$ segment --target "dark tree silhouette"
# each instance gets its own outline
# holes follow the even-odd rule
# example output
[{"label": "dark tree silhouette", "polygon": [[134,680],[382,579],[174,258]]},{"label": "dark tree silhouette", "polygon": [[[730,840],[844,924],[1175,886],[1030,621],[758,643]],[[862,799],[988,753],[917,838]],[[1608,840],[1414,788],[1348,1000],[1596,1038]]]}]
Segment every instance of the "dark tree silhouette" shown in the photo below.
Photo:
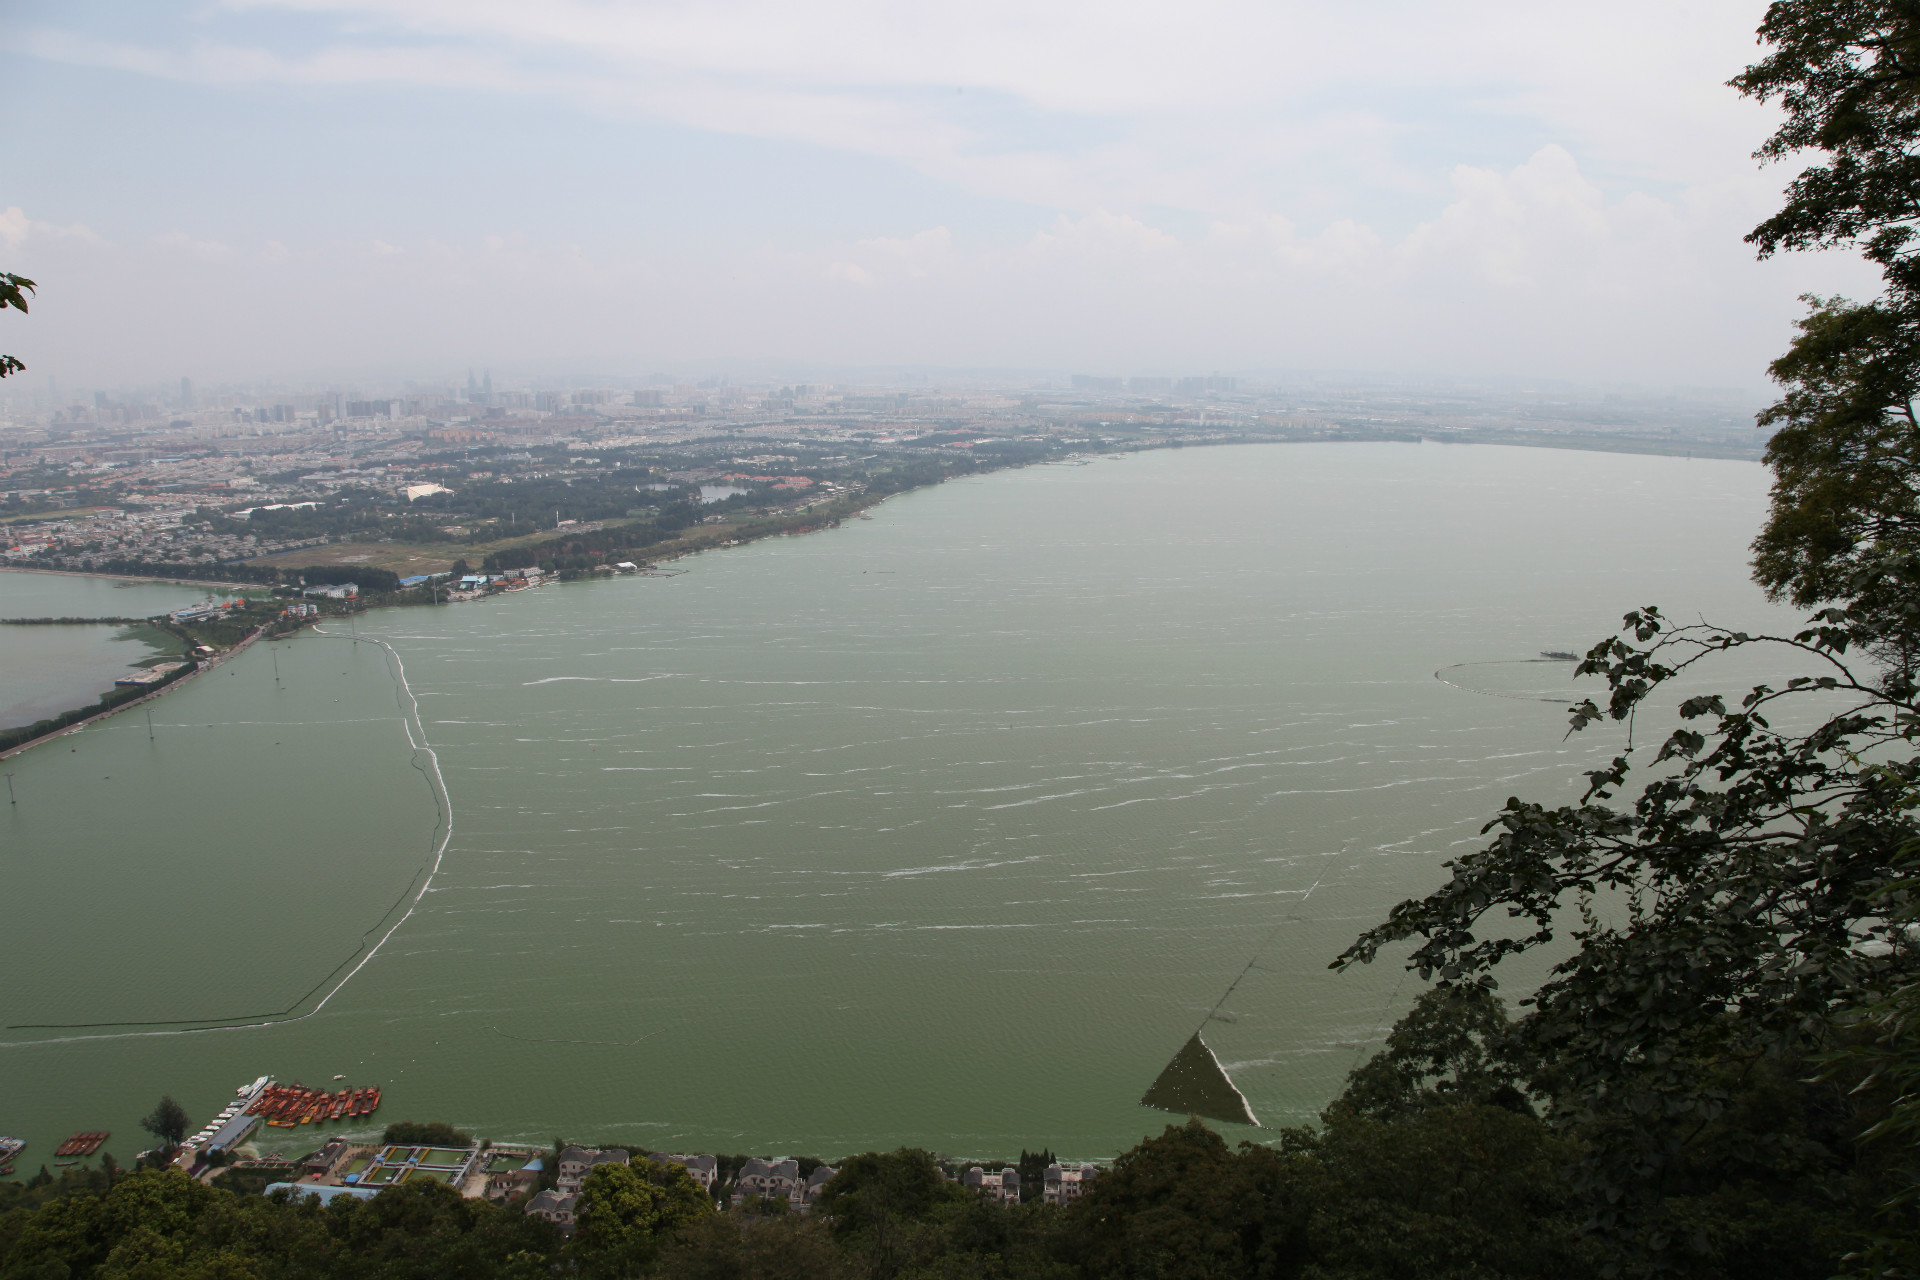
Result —
[{"label": "dark tree silhouette", "polygon": [[182,1143],[191,1123],[181,1105],[170,1096],[163,1096],[152,1113],[142,1120],[142,1127],[157,1138],[167,1147],[176,1148]]},{"label": "dark tree silhouette", "polygon": [[[26,314],[28,310],[26,295],[34,292],[36,288],[34,281],[15,274],[0,272],[0,312],[11,306]],[[0,378],[24,371],[25,364],[11,355],[0,355]]]}]

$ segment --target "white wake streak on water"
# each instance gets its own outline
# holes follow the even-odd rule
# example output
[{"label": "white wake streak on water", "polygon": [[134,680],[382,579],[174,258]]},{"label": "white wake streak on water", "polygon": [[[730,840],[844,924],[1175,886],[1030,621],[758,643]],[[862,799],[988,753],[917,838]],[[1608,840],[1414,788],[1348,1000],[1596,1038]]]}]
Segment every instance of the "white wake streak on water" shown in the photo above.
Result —
[{"label": "white wake streak on water", "polygon": [[895,879],[950,872],[960,872],[1018,865],[1040,861],[1038,855],[1028,858],[992,861],[986,860],[976,860],[895,870],[881,873],[881,879]]},{"label": "white wake streak on water", "polygon": [[642,683],[671,678],[664,675],[630,678],[574,676],[558,676],[523,682],[522,688],[561,682]]}]

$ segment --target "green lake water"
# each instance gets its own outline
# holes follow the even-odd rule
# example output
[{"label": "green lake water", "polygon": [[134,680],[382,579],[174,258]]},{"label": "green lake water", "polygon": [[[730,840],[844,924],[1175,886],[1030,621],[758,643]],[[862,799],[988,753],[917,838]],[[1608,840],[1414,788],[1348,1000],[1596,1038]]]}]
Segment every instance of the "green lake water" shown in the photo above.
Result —
[{"label": "green lake water", "polygon": [[[684,576],[569,583],[475,603],[369,614],[358,634],[313,634],[253,650],[155,703],[156,737],[129,715],[10,760],[20,804],[0,813],[0,880],[9,919],[0,1131],[29,1139],[28,1171],[69,1131],[107,1127],[122,1159],[142,1146],[136,1119],[168,1091],[199,1121],[255,1075],[382,1085],[387,1101],[373,1121],[442,1119],[496,1140],[625,1139],[655,1148],[824,1155],[909,1143],[956,1155],[1111,1155],[1167,1121],[1135,1100],[1236,978],[1245,975],[1205,1034],[1267,1125],[1308,1121],[1418,989],[1394,964],[1335,975],[1326,962],[1400,898],[1429,889],[1509,794],[1571,800],[1580,771],[1622,744],[1612,728],[1564,741],[1568,664],[1531,663],[1541,649],[1583,649],[1640,603],[1752,628],[1786,624],[1746,579],[1746,549],[1765,507],[1766,472],[1750,463],[1482,447],[1306,445],[1173,451],[969,478],[887,501],[870,521],[681,560]],[[159,1024],[195,1018],[271,1023],[200,1031]],[[444,856],[412,915],[399,922],[445,840]]]},{"label": "green lake water", "polygon": [[[0,626],[0,729],[27,725],[94,701],[135,664],[158,652],[121,626]],[[111,579],[17,571],[0,573],[0,617],[149,617],[206,599],[208,588],[191,584],[119,583]]]}]

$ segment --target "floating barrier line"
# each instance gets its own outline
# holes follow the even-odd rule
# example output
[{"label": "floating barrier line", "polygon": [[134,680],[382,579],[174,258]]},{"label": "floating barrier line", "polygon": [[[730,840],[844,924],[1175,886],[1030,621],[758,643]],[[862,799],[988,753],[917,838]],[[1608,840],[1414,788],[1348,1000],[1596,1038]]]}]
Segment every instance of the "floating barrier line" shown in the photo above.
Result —
[{"label": "floating barrier line", "polygon": [[[335,975],[353,961],[365,949],[366,939],[399,907],[420,877],[422,871],[416,871],[401,895],[363,935],[360,946],[298,998],[282,1010],[247,1014],[147,1021],[116,1021],[70,1024],[8,1024],[7,1029],[80,1029],[121,1026],[184,1026],[197,1023],[239,1022],[251,1019],[281,1019],[299,1007]],[[230,1029],[208,1027],[200,1029]]]},{"label": "floating barrier line", "polygon": [[[309,1015],[319,1012],[378,952],[393,935],[413,914],[440,869],[454,829],[452,806],[435,751],[428,745],[416,698],[412,693],[404,671],[404,662],[394,647],[383,639],[369,638],[385,650],[395,665],[397,677],[397,694],[407,698],[402,725],[415,754],[414,765],[428,778],[438,811],[442,835],[427,874],[404,913],[366,954],[364,958],[319,1001]],[[418,760],[424,754],[428,767],[422,768]],[[419,740],[413,736],[416,726],[420,731]]]},{"label": "floating barrier line", "polygon": [[[1283,926],[1298,921],[1297,916],[1281,917],[1258,945],[1248,962],[1202,1019],[1193,1034],[1198,1035],[1205,1030],[1210,1020],[1233,1021],[1230,1017],[1220,1018],[1220,1011],[1246,976],[1257,968],[1265,968],[1258,965],[1258,961]],[[1301,896],[1303,904],[1327,877],[1324,871]]]},{"label": "floating barrier line", "polygon": [[[390,644],[373,636],[368,639],[386,650],[396,682],[396,698],[403,712],[402,725],[413,752],[412,766],[427,780],[436,805],[436,831],[441,834],[430,863],[414,875],[395,903],[364,933],[359,947],[298,999],[281,1011],[220,1017],[145,1021],[118,1021],[72,1024],[8,1024],[8,1029],[80,1030],[107,1027],[170,1027],[174,1030],[140,1031],[0,1043],[0,1048],[29,1047],[40,1044],[253,1029],[297,1021],[316,1015],[369,962],[417,908],[441,866],[453,832],[453,815],[450,797],[434,750],[428,745],[417,702],[406,679],[403,660]],[[354,965],[306,1014],[291,1014],[350,964]],[[369,949],[365,941],[404,902],[407,909]],[[326,638],[347,639],[324,632],[316,625],[313,632]],[[228,1026],[194,1026],[190,1023],[234,1023]]]}]

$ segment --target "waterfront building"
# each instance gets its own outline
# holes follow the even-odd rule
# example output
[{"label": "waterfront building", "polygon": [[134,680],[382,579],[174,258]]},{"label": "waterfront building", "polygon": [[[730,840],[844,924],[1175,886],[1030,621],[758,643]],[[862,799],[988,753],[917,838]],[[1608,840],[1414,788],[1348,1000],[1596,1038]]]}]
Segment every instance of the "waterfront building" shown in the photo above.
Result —
[{"label": "waterfront building", "polygon": [[691,1155],[656,1153],[649,1158],[664,1164],[680,1165],[702,1189],[710,1194],[717,1178],[717,1158],[710,1154]]},{"label": "waterfront building", "polygon": [[737,1208],[753,1198],[773,1199],[778,1196],[787,1196],[791,1206],[794,1193],[801,1182],[797,1160],[790,1158],[773,1161],[755,1158],[745,1163],[736,1179],[736,1190],[732,1201]]},{"label": "waterfront building", "polygon": [[346,1160],[353,1148],[352,1144],[345,1138],[333,1138],[317,1151],[308,1156],[300,1165],[304,1174],[315,1178],[327,1178],[335,1174],[339,1166]]},{"label": "waterfront building", "polygon": [[564,1193],[555,1189],[547,1189],[535,1194],[527,1204],[526,1211],[529,1215],[541,1217],[561,1227],[563,1231],[571,1235],[575,1222],[576,1193]]},{"label": "waterfront building", "polygon": [[569,1146],[562,1151],[559,1158],[556,1181],[558,1189],[567,1193],[577,1193],[581,1188],[587,1175],[595,1165],[606,1163],[629,1164],[629,1153],[622,1149],[586,1149]]},{"label": "waterfront building", "polygon": [[961,1179],[963,1185],[981,1191],[991,1198],[1004,1203],[1018,1203],[1020,1196],[1020,1176],[1016,1168],[1008,1166],[996,1173],[989,1173],[974,1165],[968,1169]]},{"label": "waterfront building", "polygon": [[481,1194],[490,1201],[503,1203],[534,1192],[540,1175],[545,1167],[543,1160],[536,1155],[518,1167],[513,1167],[515,1159],[524,1154],[526,1149],[494,1147],[487,1153],[486,1161],[482,1166],[485,1176]]},{"label": "waterfront building", "polygon": [[1079,1198],[1099,1175],[1098,1167],[1090,1164],[1070,1165],[1055,1163],[1048,1166],[1044,1174],[1043,1198],[1046,1203],[1064,1207]]},{"label": "waterfront building", "polygon": [[814,1170],[789,1198],[790,1207],[800,1213],[811,1213],[827,1183],[837,1175],[837,1169],[823,1164]]},{"label": "waterfront building", "polygon": [[525,1168],[492,1172],[488,1174],[483,1194],[490,1201],[504,1202],[528,1193],[536,1184],[540,1170],[530,1166]]}]

